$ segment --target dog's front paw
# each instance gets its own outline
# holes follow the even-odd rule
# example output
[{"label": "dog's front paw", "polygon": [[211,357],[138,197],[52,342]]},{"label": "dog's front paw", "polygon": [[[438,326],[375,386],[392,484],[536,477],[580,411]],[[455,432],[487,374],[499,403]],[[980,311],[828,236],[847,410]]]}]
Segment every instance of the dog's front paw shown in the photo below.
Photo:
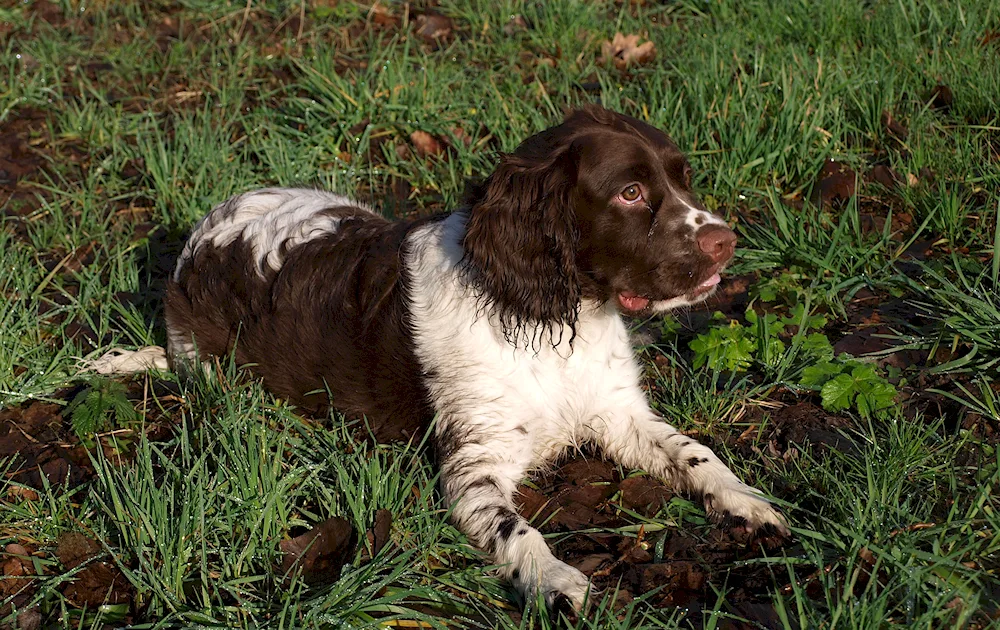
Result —
[{"label": "dog's front paw", "polygon": [[769,535],[773,533],[785,537],[790,536],[786,519],[777,508],[751,487],[743,485],[738,486],[725,487],[703,496],[705,507],[711,519],[747,534]]},{"label": "dog's front paw", "polygon": [[533,600],[539,593],[543,596],[546,604],[550,608],[568,600],[573,609],[577,611],[581,610],[588,593],[591,589],[591,585],[587,576],[578,570],[558,560],[554,559],[540,568],[535,574],[527,576],[522,575],[513,577],[514,585],[529,598]]}]

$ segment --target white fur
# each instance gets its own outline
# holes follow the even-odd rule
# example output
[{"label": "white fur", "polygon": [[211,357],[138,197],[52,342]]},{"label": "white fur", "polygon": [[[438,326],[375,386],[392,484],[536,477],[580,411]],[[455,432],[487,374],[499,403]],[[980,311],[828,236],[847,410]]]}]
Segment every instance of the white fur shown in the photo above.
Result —
[{"label": "white fur", "polygon": [[335,232],[340,220],[322,213],[331,207],[352,206],[364,212],[372,212],[369,208],[341,195],[319,190],[269,188],[239,195],[219,204],[197,224],[183,250],[175,270],[174,280],[179,280],[179,274],[184,262],[193,257],[202,244],[210,243],[216,247],[225,247],[241,237],[249,242],[260,273],[263,275],[265,265],[273,271],[279,270],[283,262],[280,247],[288,249]]},{"label": "white fur", "polygon": [[152,370],[169,370],[169,365],[164,349],[158,346],[146,346],[134,351],[119,349],[112,349],[97,359],[81,362],[81,372],[92,372],[103,375],[124,374]]},{"label": "white fur", "polygon": [[685,217],[685,224],[697,231],[701,227],[705,225],[720,225],[724,226],[727,224],[721,218],[713,214],[688,205],[689,211]]},{"label": "white fur", "polygon": [[[571,348],[567,329],[559,346],[516,349],[506,342],[500,328],[479,312],[477,299],[464,287],[458,267],[462,254],[459,244],[464,228],[465,215],[455,214],[444,221],[417,229],[410,238],[411,311],[417,356],[429,378],[427,385],[438,416],[436,431],[439,437],[455,431],[471,438],[441,462],[443,491],[448,501],[457,501],[452,517],[477,545],[491,550],[507,576],[529,594],[541,592],[550,600],[562,592],[579,608],[587,595],[588,583],[583,574],[555,558],[536,531],[518,517],[513,534],[505,540],[495,531],[504,518],[496,508],[515,512],[514,494],[519,481],[530,471],[551,462],[567,449],[588,442],[597,443],[609,456],[627,466],[642,468],[693,493],[710,494],[714,510],[744,517],[752,529],[768,523],[786,532],[781,515],[756,491],[746,486],[707,448],[682,435],[650,409],[640,385],[640,368],[634,357],[625,324],[613,304],[584,303]],[[692,457],[700,460],[696,466],[688,466]]]}]

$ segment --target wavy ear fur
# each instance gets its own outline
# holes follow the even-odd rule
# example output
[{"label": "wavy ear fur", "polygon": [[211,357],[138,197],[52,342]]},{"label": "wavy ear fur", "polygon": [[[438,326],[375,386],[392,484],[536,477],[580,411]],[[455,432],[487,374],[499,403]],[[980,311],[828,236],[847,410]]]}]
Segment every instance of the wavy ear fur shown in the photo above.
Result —
[{"label": "wavy ear fur", "polygon": [[564,324],[570,326],[572,342],[580,306],[580,288],[575,255],[578,236],[575,214],[570,201],[576,173],[563,125],[529,138],[514,154],[504,156],[499,165],[483,184],[471,192],[467,229],[463,242],[464,251],[463,266],[483,302],[483,307],[491,317],[496,317],[508,342],[517,345],[535,345],[547,333],[553,346],[561,342]]}]

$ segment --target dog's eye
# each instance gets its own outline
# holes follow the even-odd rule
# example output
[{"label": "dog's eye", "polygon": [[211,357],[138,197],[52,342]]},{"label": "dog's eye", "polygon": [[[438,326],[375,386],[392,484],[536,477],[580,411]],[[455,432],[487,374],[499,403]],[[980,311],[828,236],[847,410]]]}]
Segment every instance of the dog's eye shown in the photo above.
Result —
[{"label": "dog's eye", "polygon": [[624,189],[620,194],[620,196],[625,202],[632,203],[640,199],[642,195],[639,185],[635,184],[631,184]]}]

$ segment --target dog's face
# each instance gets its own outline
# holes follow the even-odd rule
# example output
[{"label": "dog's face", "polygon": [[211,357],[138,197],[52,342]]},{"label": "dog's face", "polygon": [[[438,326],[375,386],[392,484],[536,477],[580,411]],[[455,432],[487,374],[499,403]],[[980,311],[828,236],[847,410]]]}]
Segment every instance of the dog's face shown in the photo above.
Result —
[{"label": "dog's face", "polygon": [[563,324],[575,325],[583,297],[600,302],[614,301],[623,312],[638,313],[666,310],[695,303],[709,297],[720,280],[719,273],[733,255],[736,237],[723,221],[705,210],[691,190],[691,169],[684,155],[663,132],[638,120],[591,105],[570,115],[564,123],[528,138],[512,154],[505,156],[483,186],[472,192],[464,246],[466,270],[507,333],[529,330],[535,323],[552,330]]},{"label": "dog's face", "polygon": [[576,260],[584,295],[603,301],[614,299],[627,312],[660,311],[700,302],[713,292],[720,279],[719,273],[733,255],[736,236],[721,220],[705,210],[691,190],[691,168],[683,154],[663,132],[637,120],[608,112],[609,116],[597,125],[583,121],[584,133],[572,141],[576,175],[570,198],[580,231]]}]

